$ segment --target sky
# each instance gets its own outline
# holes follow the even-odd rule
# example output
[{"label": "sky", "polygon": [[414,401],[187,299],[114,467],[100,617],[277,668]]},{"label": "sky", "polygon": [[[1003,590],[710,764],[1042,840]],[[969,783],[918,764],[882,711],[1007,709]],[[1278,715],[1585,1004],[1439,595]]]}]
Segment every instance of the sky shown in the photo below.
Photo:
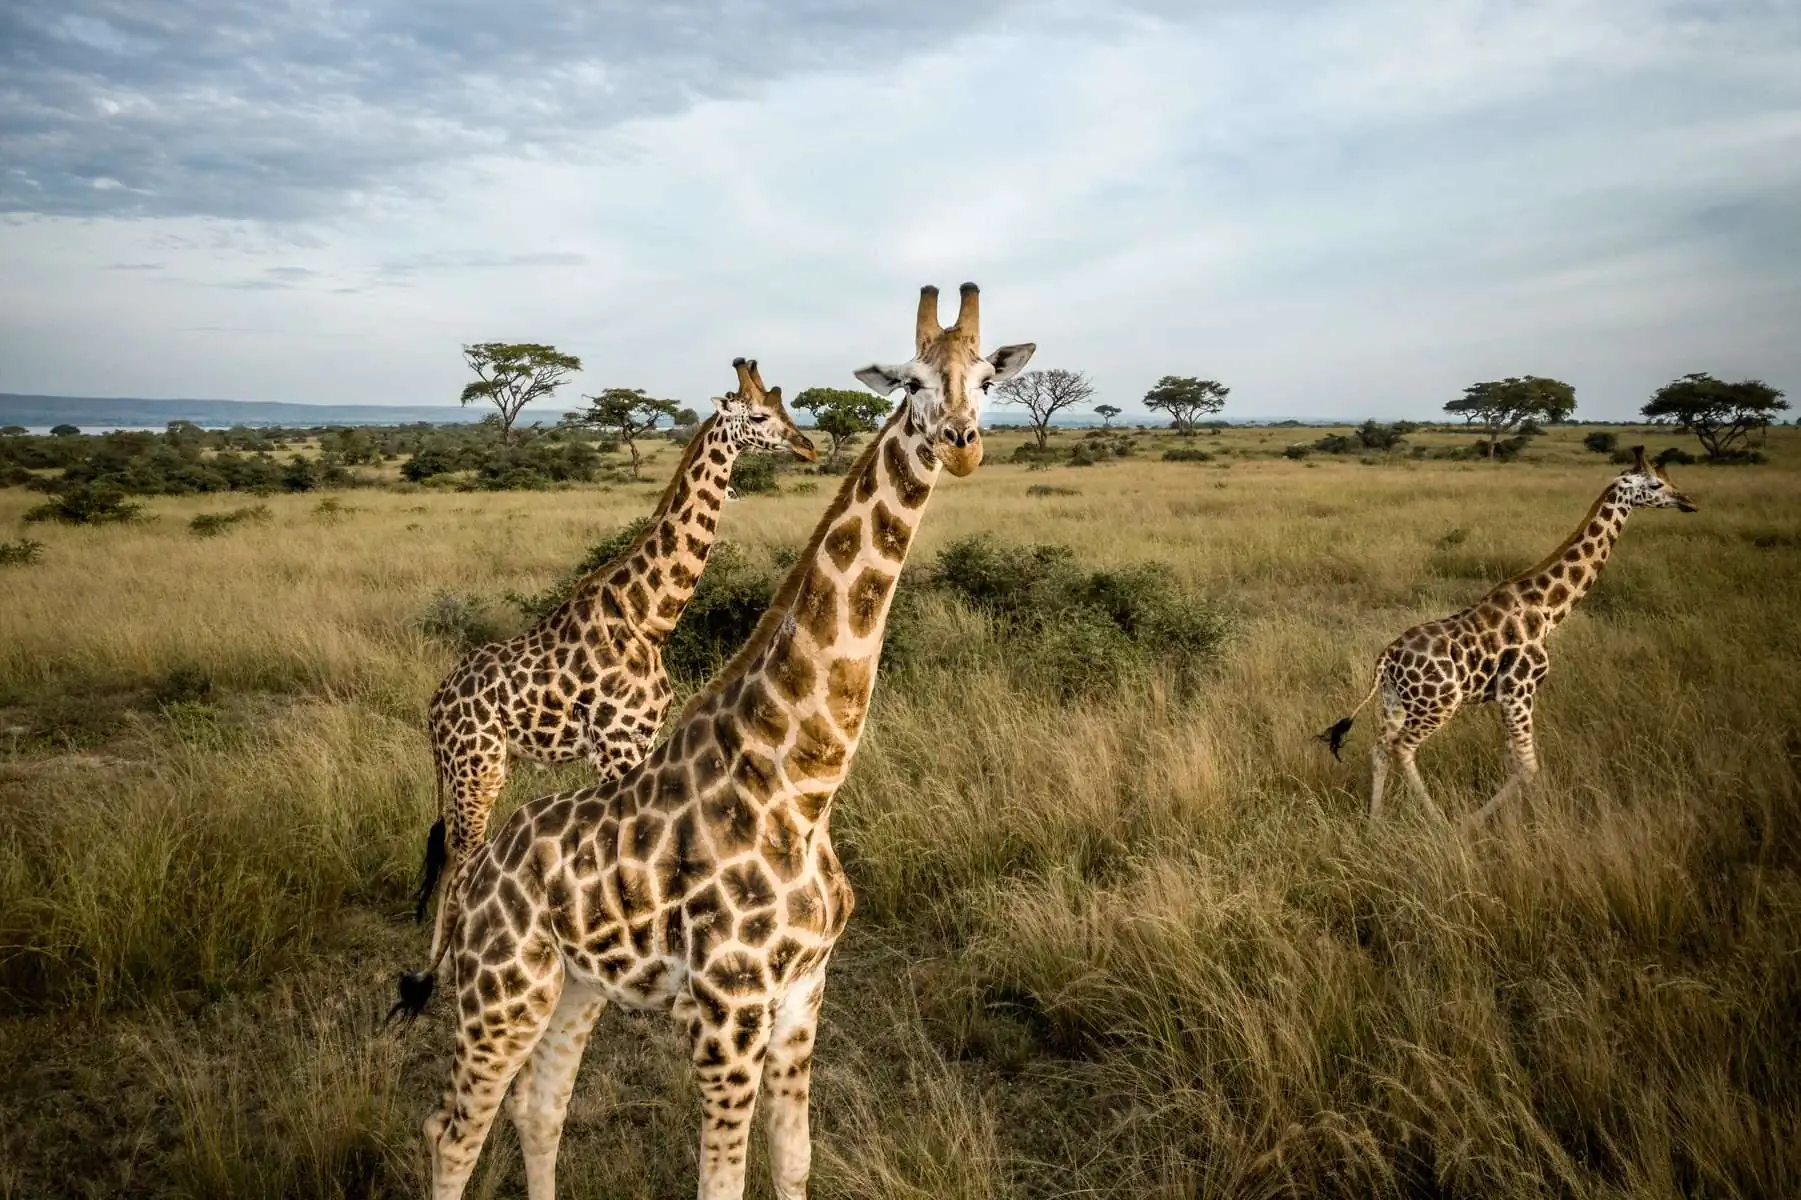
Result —
[{"label": "sky", "polygon": [[558,401],[622,385],[696,404],[732,386],[731,358],[754,356],[772,385],[856,387],[855,368],[909,357],[916,289],[937,283],[950,321],[960,281],[982,285],[984,346],[1036,341],[1035,367],[1086,371],[1101,402],[1133,412],[1160,375],[1200,375],[1229,385],[1228,419],[1429,417],[1474,381],[1532,372],[1575,384],[1580,418],[1624,420],[1661,384],[1688,371],[1765,379],[1801,402],[1801,5],[1789,0],[1260,0],[907,0],[517,0],[505,5],[457,0],[9,0],[0,10],[0,392],[385,404],[452,404],[469,376],[459,348],[475,341],[549,341],[586,367]]}]

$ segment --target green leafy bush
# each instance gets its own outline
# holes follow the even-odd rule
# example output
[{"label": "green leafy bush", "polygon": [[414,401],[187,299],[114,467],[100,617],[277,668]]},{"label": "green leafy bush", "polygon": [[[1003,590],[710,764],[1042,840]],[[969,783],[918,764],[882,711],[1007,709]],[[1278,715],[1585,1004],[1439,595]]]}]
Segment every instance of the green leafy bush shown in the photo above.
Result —
[{"label": "green leafy bush", "polygon": [[519,610],[528,622],[537,623],[567,600],[580,582],[590,574],[620,557],[651,525],[650,517],[639,517],[615,530],[591,546],[577,565],[549,588],[532,596],[510,591],[505,594],[506,602]]},{"label": "green leafy bush", "polygon": [[28,538],[14,541],[0,541],[0,566],[19,565],[28,565],[38,562],[41,558],[45,547],[43,543]]},{"label": "green leafy bush", "polygon": [[1179,447],[1164,451],[1162,457],[1163,461],[1172,462],[1208,462],[1213,460],[1215,456],[1211,453],[1199,448]]},{"label": "green leafy bush", "polygon": [[142,518],[142,505],[125,502],[123,492],[115,487],[83,484],[72,487],[56,499],[28,510],[22,518],[27,522],[55,521],[68,524],[92,524],[129,522]]},{"label": "green leafy bush", "polygon": [[213,537],[224,533],[239,524],[250,522],[264,523],[272,520],[272,514],[266,505],[259,504],[254,506],[243,507],[225,512],[198,514],[189,521],[189,531],[198,537]]},{"label": "green leafy bush", "polygon": [[732,466],[731,485],[735,492],[741,495],[775,492],[779,490],[777,464],[774,457],[766,454],[741,454]]},{"label": "green leafy bush", "polygon": [[480,597],[445,590],[434,594],[418,622],[419,628],[428,637],[462,651],[500,640],[505,636],[505,630]]},{"label": "green leafy bush", "polygon": [[1585,449],[1596,453],[1612,455],[1618,447],[1618,434],[1612,431],[1596,430],[1585,435],[1583,442]]}]

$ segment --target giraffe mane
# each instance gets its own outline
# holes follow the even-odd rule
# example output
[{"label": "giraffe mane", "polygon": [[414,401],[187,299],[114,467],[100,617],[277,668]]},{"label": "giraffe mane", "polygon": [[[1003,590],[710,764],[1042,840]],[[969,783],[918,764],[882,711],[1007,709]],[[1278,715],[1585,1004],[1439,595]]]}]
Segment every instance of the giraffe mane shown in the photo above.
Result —
[{"label": "giraffe mane", "polygon": [[644,549],[657,530],[657,526],[668,513],[678,486],[687,473],[699,451],[707,434],[718,419],[715,414],[702,423],[684,448],[674,471],[647,520],[644,531],[614,557],[583,576],[583,583],[617,569],[618,565]]},{"label": "giraffe mane", "polygon": [[899,405],[849,468],[837,493],[822,515],[809,541],[779,586],[766,610],[746,642],[685,705],[677,719],[678,725],[686,721],[701,704],[721,690],[728,681],[744,673],[755,659],[769,644],[792,607],[826,537],[849,504],[856,482],[869,470],[888,432],[908,415],[909,409],[905,403]]}]

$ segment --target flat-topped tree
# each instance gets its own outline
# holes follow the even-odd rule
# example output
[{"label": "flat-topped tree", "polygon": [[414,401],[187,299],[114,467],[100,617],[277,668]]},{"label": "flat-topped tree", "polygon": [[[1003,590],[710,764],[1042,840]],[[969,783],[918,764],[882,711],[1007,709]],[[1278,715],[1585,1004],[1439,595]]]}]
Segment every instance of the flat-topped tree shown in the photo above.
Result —
[{"label": "flat-topped tree", "polygon": [[814,427],[832,439],[826,460],[835,466],[858,435],[876,430],[881,420],[890,410],[891,402],[885,397],[858,390],[816,387],[806,389],[797,395],[793,406],[812,412],[814,419]]},{"label": "flat-topped tree", "polygon": [[1697,436],[1711,460],[1718,461],[1744,455],[1751,433],[1765,429],[1779,412],[1789,408],[1783,392],[1758,379],[1746,379],[1730,384],[1706,373],[1691,373],[1660,388],[1641,410],[1643,416],[1654,422],[1672,421],[1682,429]]},{"label": "flat-topped tree", "polygon": [[[661,418],[668,417],[673,421],[678,411],[677,402],[648,396],[643,389],[607,388],[600,395],[583,397],[591,401],[590,408],[578,418],[586,425],[614,434],[627,449],[634,479],[638,478],[642,456],[637,444],[637,439],[655,428]],[[776,402],[780,403],[780,387],[770,390]]]},{"label": "flat-topped tree", "polygon": [[[977,418],[988,385],[1013,375],[1032,355],[1030,344],[979,354],[977,289],[965,284],[957,325],[938,327],[935,288],[923,290],[912,360],[860,370],[857,377],[885,394],[904,388],[907,396],[853,466],[747,644],[682,711],[665,742],[613,783],[527,802],[479,850],[446,902],[457,907],[442,951],[456,991],[456,1052],[451,1087],[425,1127],[437,1200],[459,1197],[507,1089],[532,1200],[552,1200],[557,1149],[580,1058],[595,1020],[607,1002],[670,1013],[687,1037],[702,1107],[698,1194],[704,1200],[742,1197],[752,1115],[763,1095],[775,1196],[802,1200],[808,1181],[810,1071],[828,958],[850,915],[854,899],[829,836],[832,805],[859,743],[874,685],[894,586],[941,470],[968,476],[983,459]],[[398,1011],[422,1009],[432,991],[430,972],[404,978]]]},{"label": "flat-topped tree", "polygon": [[1116,406],[1108,404],[1096,405],[1093,411],[1103,419],[1103,428],[1110,428],[1111,420],[1120,415],[1123,410]]},{"label": "flat-topped tree", "polygon": [[1029,414],[1039,450],[1046,449],[1049,424],[1056,413],[1088,400],[1094,394],[1094,387],[1082,372],[1062,369],[1051,369],[1018,375],[993,389],[996,403],[1023,406]]},{"label": "flat-topped tree", "polygon": [[492,342],[465,346],[463,350],[468,364],[478,377],[477,381],[466,384],[459,401],[464,405],[484,399],[496,406],[503,444],[512,445],[514,424],[521,410],[528,404],[551,394],[565,383],[571,373],[581,370],[580,358],[559,352],[553,346],[529,343],[515,344]]},{"label": "flat-topped tree", "polygon": [[1185,436],[1192,435],[1199,420],[1221,410],[1231,389],[1214,380],[1191,377],[1164,376],[1145,396],[1143,402],[1147,410],[1168,412],[1176,429]]},{"label": "flat-topped tree", "polygon": [[1463,397],[1445,403],[1444,411],[1462,417],[1467,422],[1481,424],[1488,432],[1488,458],[1497,458],[1497,446],[1502,436],[1530,421],[1559,422],[1566,420],[1576,409],[1574,387],[1553,378],[1528,375],[1468,385]]}]

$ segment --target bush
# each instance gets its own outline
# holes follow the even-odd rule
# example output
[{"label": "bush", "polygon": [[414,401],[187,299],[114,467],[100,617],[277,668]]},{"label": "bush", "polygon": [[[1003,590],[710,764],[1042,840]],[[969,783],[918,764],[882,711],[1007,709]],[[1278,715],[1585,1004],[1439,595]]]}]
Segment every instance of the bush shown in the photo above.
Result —
[{"label": "bush", "polygon": [[1282,453],[1285,458],[1298,461],[1306,458],[1313,452],[1313,447],[1303,443],[1295,443],[1286,447]]},{"label": "bush", "polygon": [[1042,469],[1059,461],[1063,457],[1061,452],[1048,446],[1041,450],[1034,442],[1028,441],[1016,447],[1009,457],[1009,463],[1022,464],[1033,469]]},{"label": "bush", "polygon": [[1589,433],[1584,437],[1583,444],[1586,449],[1596,453],[1612,455],[1618,447],[1618,436],[1616,432],[1596,430]]},{"label": "bush", "polygon": [[435,593],[418,622],[419,629],[428,637],[446,644],[460,652],[503,639],[505,631],[488,610],[485,602],[474,596],[445,590]]},{"label": "bush", "polygon": [[1692,465],[1698,461],[1694,455],[1677,447],[1672,446],[1660,452],[1653,458],[1653,462],[1659,467],[1663,467],[1673,463],[1680,465]]},{"label": "bush", "polygon": [[29,539],[0,542],[0,566],[21,565],[29,565],[39,561],[45,548],[43,543]]},{"label": "bush", "polygon": [[1172,462],[1208,462],[1213,460],[1215,456],[1210,452],[1197,448],[1179,447],[1164,451],[1162,457],[1163,461]]},{"label": "bush", "polygon": [[56,500],[32,508],[24,514],[23,521],[31,522],[55,521],[68,524],[97,524],[135,521],[142,517],[142,506],[125,502],[124,493],[115,487],[83,484],[72,487]]},{"label": "bush", "polygon": [[1323,453],[1334,454],[1346,454],[1361,449],[1361,443],[1354,438],[1338,434],[1330,434],[1321,438],[1313,444],[1313,449]]},{"label": "bush", "polygon": [[771,601],[781,578],[775,571],[752,563],[748,555],[732,542],[722,540],[715,543],[693,595],[663,650],[664,666],[671,676],[695,685],[707,679],[746,642]]},{"label": "bush", "polygon": [[261,504],[218,513],[198,514],[189,521],[190,532],[199,537],[212,537],[222,534],[240,523],[251,522],[266,522],[272,519],[272,514],[266,505]]},{"label": "bush", "polygon": [[1226,619],[1209,604],[1180,592],[1165,564],[1144,563],[1113,570],[1083,571],[1066,545],[1007,545],[980,534],[951,543],[940,554],[927,583],[993,619],[1004,637],[1018,648],[1014,661],[1036,682],[1063,697],[1092,693],[1116,685],[1129,671],[1157,663],[1174,670],[1185,685],[1215,659],[1228,631]]},{"label": "bush", "polygon": [[1071,449],[1069,460],[1069,465],[1079,467],[1093,466],[1108,459],[1112,456],[1105,447],[1099,447],[1089,444],[1078,444]]},{"label": "bush", "polygon": [[1049,484],[1032,484],[1026,490],[1026,495],[1031,496],[1075,496],[1080,494],[1078,489],[1065,486]]},{"label": "bush", "polygon": [[1386,451],[1395,449],[1404,441],[1407,429],[1414,428],[1409,424],[1405,430],[1402,423],[1386,425],[1369,418],[1355,432],[1355,436],[1363,448]]},{"label": "bush", "polygon": [[740,495],[776,492],[779,488],[776,458],[766,454],[741,454],[734,464],[731,476],[731,487]]}]

